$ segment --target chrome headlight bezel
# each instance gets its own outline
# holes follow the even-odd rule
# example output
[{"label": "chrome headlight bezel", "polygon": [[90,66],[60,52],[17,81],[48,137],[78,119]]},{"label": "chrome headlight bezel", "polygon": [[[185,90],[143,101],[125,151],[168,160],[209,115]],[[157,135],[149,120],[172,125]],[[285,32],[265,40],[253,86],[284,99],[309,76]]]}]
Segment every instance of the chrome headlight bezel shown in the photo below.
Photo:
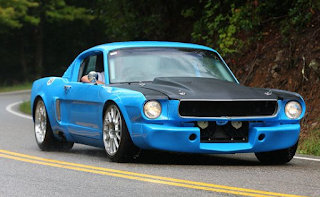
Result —
[{"label": "chrome headlight bezel", "polygon": [[285,112],[286,116],[290,119],[297,119],[301,116],[302,112],[302,107],[300,103],[296,101],[290,101],[286,103],[285,108]]},{"label": "chrome headlight bezel", "polygon": [[149,100],[151,101],[147,101],[144,105],[143,110],[145,116],[150,119],[154,119],[158,118],[161,114],[162,110],[161,103],[159,101],[153,100]]}]

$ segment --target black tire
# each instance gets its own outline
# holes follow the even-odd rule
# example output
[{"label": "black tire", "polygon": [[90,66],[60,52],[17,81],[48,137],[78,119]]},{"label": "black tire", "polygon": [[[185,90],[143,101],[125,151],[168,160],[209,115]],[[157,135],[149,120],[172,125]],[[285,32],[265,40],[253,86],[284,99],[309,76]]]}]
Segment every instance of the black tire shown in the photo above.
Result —
[{"label": "black tire", "polygon": [[41,150],[46,151],[68,151],[72,148],[74,143],[70,142],[69,142],[64,139],[59,140],[54,137],[49,119],[47,115],[47,111],[44,103],[42,99],[38,99],[35,105],[34,116],[34,126],[35,138],[38,146]]},{"label": "black tire", "polygon": [[298,141],[295,145],[289,148],[285,149],[267,152],[255,153],[256,156],[259,161],[265,164],[278,165],[287,163],[292,160],[296,152],[298,144]]},{"label": "black tire", "polygon": [[113,103],[109,103],[106,108],[104,112],[103,121],[103,126],[102,130],[103,134],[103,141],[107,155],[111,161],[120,163],[125,162],[131,161],[134,157],[139,151],[139,148],[135,146],[132,140],[128,131],[127,126],[125,122],[121,112],[117,105]]}]

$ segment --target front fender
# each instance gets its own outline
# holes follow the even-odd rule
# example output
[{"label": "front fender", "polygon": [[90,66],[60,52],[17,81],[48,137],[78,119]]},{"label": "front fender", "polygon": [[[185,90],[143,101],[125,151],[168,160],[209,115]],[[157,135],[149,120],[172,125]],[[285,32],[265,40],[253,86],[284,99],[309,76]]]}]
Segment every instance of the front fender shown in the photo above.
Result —
[{"label": "front fender", "polygon": [[134,122],[141,122],[142,117],[141,114],[141,110],[146,99],[142,93],[136,91],[120,88],[114,87],[110,87],[106,86],[101,90],[100,94],[105,100],[105,107],[107,103],[111,101],[115,103],[119,108],[121,112],[127,126],[131,139],[135,134],[135,132],[132,125]]}]

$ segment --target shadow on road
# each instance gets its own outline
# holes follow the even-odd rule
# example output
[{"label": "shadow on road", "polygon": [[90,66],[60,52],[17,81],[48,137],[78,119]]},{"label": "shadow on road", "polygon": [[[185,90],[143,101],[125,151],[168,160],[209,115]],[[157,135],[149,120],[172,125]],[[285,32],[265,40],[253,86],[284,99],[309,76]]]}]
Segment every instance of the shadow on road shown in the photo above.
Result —
[{"label": "shadow on road", "polygon": [[[231,166],[261,166],[262,164],[256,160],[254,156],[248,155],[241,157],[242,154],[232,155],[221,155],[217,154],[213,155],[205,154],[194,154],[182,153],[168,152],[158,151],[142,150],[138,156],[138,157],[128,162],[128,163],[141,164],[147,164],[170,165],[208,165]],[[69,152],[75,154],[80,154],[85,155],[90,157],[94,157],[98,158],[105,159],[111,162],[107,157],[106,153],[105,153],[104,149],[92,149],[73,149]]]},{"label": "shadow on road", "polygon": [[176,153],[170,152],[152,151],[142,151],[138,158],[133,162],[137,163],[150,164],[183,165],[210,165],[241,166],[251,166],[262,165],[253,158],[245,158],[235,157],[235,155],[222,155],[214,154],[216,155],[202,154],[198,154]]}]

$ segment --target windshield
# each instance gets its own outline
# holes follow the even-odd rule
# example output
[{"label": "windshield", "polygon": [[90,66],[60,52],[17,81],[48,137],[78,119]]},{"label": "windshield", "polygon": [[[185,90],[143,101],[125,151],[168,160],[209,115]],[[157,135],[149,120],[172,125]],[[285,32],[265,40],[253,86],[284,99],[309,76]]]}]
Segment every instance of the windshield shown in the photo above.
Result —
[{"label": "windshield", "polygon": [[127,49],[124,49],[113,51],[109,53],[109,75],[111,83],[136,82],[144,81],[152,81],[157,77],[195,77],[212,78],[234,82],[236,82],[232,74],[222,61],[217,54],[211,51],[194,49],[176,48],[131,48]]}]

